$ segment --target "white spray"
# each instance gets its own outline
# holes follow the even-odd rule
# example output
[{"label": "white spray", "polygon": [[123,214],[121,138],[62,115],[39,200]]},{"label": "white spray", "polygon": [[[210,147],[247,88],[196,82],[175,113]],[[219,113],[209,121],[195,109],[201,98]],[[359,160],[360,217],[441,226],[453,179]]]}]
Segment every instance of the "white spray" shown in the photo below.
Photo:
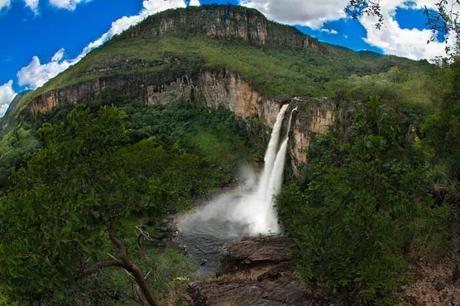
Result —
[{"label": "white spray", "polygon": [[[277,215],[275,207],[275,196],[280,192],[282,185],[284,168],[287,152],[290,128],[293,114],[296,109],[291,112],[289,120],[287,133],[280,147],[279,145],[281,132],[285,115],[289,105],[283,105],[280,110],[273,128],[268,146],[264,158],[264,167],[259,180],[252,180],[252,186],[239,187],[232,191],[220,195],[215,199],[204,206],[200,207],[194,214],[185,216],[178,224],[179,230],[185,234],[190,231],[200,231],[201,226],[206,231],[210,231],[209,225],[211,224],[215,235],[223,238],[233,236],[277,234],[280,232]],[[218,226],[215,224],[225,224],[225,226]]]}]

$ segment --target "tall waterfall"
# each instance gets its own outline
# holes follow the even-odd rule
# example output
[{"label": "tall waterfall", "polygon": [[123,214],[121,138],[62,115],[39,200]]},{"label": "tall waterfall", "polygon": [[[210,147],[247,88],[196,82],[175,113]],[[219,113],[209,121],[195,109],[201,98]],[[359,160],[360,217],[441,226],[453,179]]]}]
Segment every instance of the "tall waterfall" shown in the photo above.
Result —
[{"label": "tall waterfall", "polygon": [[287,132],[280,145],[281,133],[288,105],[283,105],[278,113],[264,158],[264,168],[258,177],[251,168],[245,168],[240,178],[241,183],[233,190],[222,193],[206,204],[199,207],[194,213],[185,215],[178,219],[177,225],[181,242],[192,256],[206,259],[207,264],[199,269],[198,274],[204,274],[212,272],[218,266],[222,246],[225,242],[245,236],[276,234],[280,232],[275,204],[275,197],[281,190],[292,118],[296,109],[291,111],[287,127]]},{"label": "tall waterfall", "polygon": [[251,235],[264,234],[276,234],[280,232],[276,210],[274,206],[274,198],[279,192],[281,188],[288,144],[289,132],[294,109],[290,115],[287,134],[280,147],[278,148],[283,121],[289,105],[283,105],[277,116],[271,135],[269,143],[265,154],[264,163],[264,167],[257,187],[254,194],[250,194],[247,201],[240,202],[235,212],[241,214],[249,226],[249,230]]}]

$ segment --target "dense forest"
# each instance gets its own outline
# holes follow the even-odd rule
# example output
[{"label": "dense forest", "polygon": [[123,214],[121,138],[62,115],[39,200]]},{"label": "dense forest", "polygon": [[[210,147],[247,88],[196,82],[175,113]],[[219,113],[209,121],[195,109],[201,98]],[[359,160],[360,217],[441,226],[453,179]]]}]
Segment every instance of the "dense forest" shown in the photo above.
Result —
[{"label": "dense forest", "polygon": [[[305,284],[315,284],[323,294],[339,305],[396,305],[402,287],[415,281],[415,262],[421,258],[433,263],[458,251],[460,243],[460,60],[442,67],[372,54],[358,54],[330,46],[328,52],[249,45],[241,41],[221,41],[197,36],[186,38],[172,35],[159,39],[125,41],[120,37],[92,53],[83,61],[35,92],[28,93],[20,99],[17,113],[7,115],[8,128],[2,130],[0,148],[0,305],[188,305],[186,290],[197,264],[176,247],[155,244],[151,238],[158,234],[167,216],[189,210],[199,201],[236,183],[238,164],[260,165],[269,129],[256,117],[244,120],[222,107],[210,109],[200,100],[176,102],[170,105],[147,105],[110,91],[73,105],[66,105],[50,112],[31,115],[27,113],[27,103],[46,91],[101,77],[94,69],[98,65],[112,65],[124,56],[131,59],[135,56],[155,66],[142,65],[148,72],[179,69],[224,68],[239,72],[256,88],[268,96],[307,95],[332,101],[339,109],[337,119],[327,133],[315,135],[308,156],[297,175],[286,168],[285,182],[276,204],[284,234],[294,241],[290,251],[297,274]],[[118,67],[127,75],[134,72]],[[111,73],[122,74],[115,68]]]}]

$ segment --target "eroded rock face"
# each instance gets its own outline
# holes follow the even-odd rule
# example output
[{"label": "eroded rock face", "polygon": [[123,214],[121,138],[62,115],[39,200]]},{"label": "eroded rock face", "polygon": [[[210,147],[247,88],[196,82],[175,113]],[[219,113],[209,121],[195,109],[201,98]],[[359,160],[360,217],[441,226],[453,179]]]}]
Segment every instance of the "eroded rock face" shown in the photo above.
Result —
[{"label": "eroded rock face", "polygon": [[191,284],[189,291],[195,305],[217,305],[221,306],[252,305],[326,305],[326,303],[314,294],[312,290],[301,283],[296,277],[292,269],[287,249],[290,242],[287,238],[279,237],[262,237],[260,238],[249,238],[229,244],[227,248],[227,253],[222,262],[222,268],[217,277]]},{"label": "eroded rock face", "polygon": [[300,102],[298,115],[297,115],[292,128],[293,138],[291,141],[290,150],[292,165],[294,170],[294,174],[298,175],[300,166],[308,161],[308,157],[310,145],[315,135],[321,134],[325,134],[336,121],[337,115],[337,106],[335,103],[326,100],[319,103],[317,101],[313,102],[307,100]]},{"label": "eroded rock face", "polygon": [[320,44],[314,39],[309,37],[290,27],[270,22],[261,13],[256,10],[232,6],[204,6],[200,7],[167,11],[161,13],[150,17],[134,28],[121,35],[122,38],[156,38],[170,33],[189,34],[202,34],[214,38],[229,40],[230,39],[240,39],[253,44],[262,45],[270,45],[294,48],[320,48]]},{"label": "eroded rock face", "polygon": [[310,143],[315,135],[325,133],[335,121],[336,115],[336,105],[326,100],[318,102],[308,98],[266,98],[254,88],[238,74],[225,70],[208,70],[197,73],[181,71],[139,75],[125,77],[110,77],[82,83],[46,93],[32,100],[29,106],[29,111],[35,115],[52,111],[60,107],[88,101],[106,92],[146,105],[165,105],[172,104],[182,101],[189,101],[193,103],[203,103],[210,108],[223,107],[231,111],[239,118],[246,120],[253,118],[258,118],[268,127],[273,127],[278,112],[282,104],[289,103],[291,109],[298,105],[299,110],[293,121],[290,149],[292,164],[295,174],[299,174],[299,166],[307,161]]}]

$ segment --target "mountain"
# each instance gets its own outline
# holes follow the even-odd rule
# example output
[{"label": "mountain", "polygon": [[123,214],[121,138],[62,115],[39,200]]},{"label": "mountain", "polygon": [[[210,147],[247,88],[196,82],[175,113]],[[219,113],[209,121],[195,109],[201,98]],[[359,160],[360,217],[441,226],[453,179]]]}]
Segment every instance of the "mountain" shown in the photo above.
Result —
[{"label": "mountain", "polygon": [[[234,6],[201,6],[166,11],[150,17],[88,54],[85,58],[38,89],[18,95],[0,123],[0,305],[210,305],[251,303],[285,305],[378,305],[451,303],[459,305],[459,220],[460,152],[458,119],[460,115],[460,63],[440,68],[427,62],[350,50],[322,43],[291,27],[270,21],[256,10]],[[225,255],[221,247],[225,241],[239,239],[244,235],[277,232],[281,228],[283,237],[249,238],[229,245]],[[199,271],[218,272],[215,278],[196,276]],[[206,203],[192,214],[189,210],[197,203]]]},{"label": "mountain", "polygon": [[420,100],[424,104],[429,104],[423,94],[413,97],[414,92],[424,91],[424,86],[419,84],[426,76],[426,70],[434,69],[425,62],[416,62],[392,56],[382,56],[369,52],[357,52],[321,43],[291,27],[271,22],[256,10],[235,6],[204,6],[170,10],[152,16],[92,52],[77,64],[34,91],[24,94],[2,120],[2,127],[21,115],[42,113],[67,105],[87,100],[108,92],[117,93],[143,104],[166,104],[178,100],[198,99],[205,98],[213,87],[213,98],[227,95],[232,86],[241,86],[230,95],[258,95],[266,97],[283,96],[299,96],[322,97],[330,96],[335,92],[336,82],[346,80],[353,76],[359,78],[371,75],[376,77],[378,81],[386,81],[387,77],[379,75],[397,70],[419,75],[419,79],[408,78],[396,86],[406,85],[407,100]]}]

